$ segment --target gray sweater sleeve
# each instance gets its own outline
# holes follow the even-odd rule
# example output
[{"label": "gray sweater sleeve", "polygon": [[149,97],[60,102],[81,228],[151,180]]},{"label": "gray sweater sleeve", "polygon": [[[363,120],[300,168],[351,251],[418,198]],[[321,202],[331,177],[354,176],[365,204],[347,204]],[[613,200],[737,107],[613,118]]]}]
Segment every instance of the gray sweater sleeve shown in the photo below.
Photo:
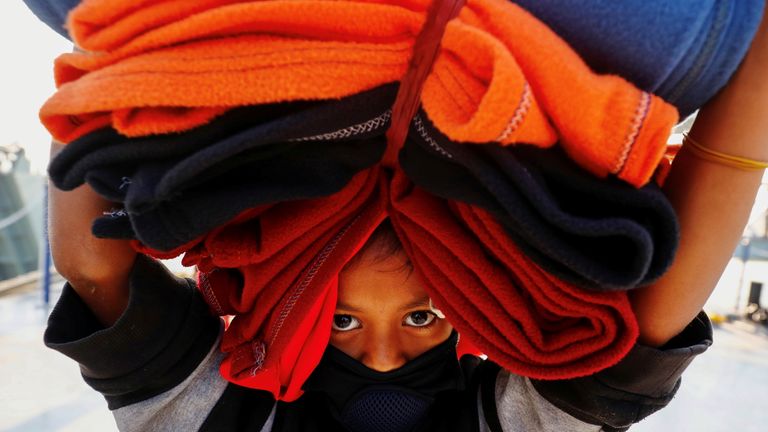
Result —
[{"label": "gray sweater sleeve", "polygon": [[702,312],[689,324],[685,330],[664,346],[658,349],[638,344],[617,364],[590,376],[568,380],[532,380],[501,371],[496,378],[495,399],[498,420],[503,431],[601,431],[610,432],[627,430],[633,424],[667,405],[679,388],[682,373],[696,356],[706,350],[712,344],[712,327],[706,315]]},{"label": "gray sweater sleeve", "polygon": [[139,431],[165,432],[186,431],[197,431],[207,418],[211,409],[217,402],[225,390],[228,384],[220,375],[218,371],[221,356],[215,344],[198,367],[183,381],[169,390],[152,397],[114,410],[113,414],[119,430],[128,432]]}]

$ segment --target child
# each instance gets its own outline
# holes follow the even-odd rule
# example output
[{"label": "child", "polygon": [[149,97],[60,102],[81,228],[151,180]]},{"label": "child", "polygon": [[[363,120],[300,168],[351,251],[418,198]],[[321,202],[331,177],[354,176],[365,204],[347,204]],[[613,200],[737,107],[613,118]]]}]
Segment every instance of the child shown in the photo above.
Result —
[{"label": "child", "polygon": [[173,277],[158,263],[134,253],[126,242],[94,239],[90,234],[90,221],[110,207],[86,187],[68,193],[52,190],[50,236],[56,267],[69,281],[51,317],[45,343],[80,362],[85,381],[105,395],[121,430],[224,430],[299,431],[355,430],[620,431],[669,402],[678,385],[681,372],[693,358],[710,344],[711,329],[704,315],[698,315],[738,241],[762,177],[762,170],[735,169],[727,154],[751,159],[746,165],[757,166],[755,160],[768,160],[768,130],[762,124],[768,116],[768,87],[762,75],[768,66],[768,25],[764,20],[747,57],[727,88],[702,110],[691,133],[691,143],[680,151],[664,188],[679,215],[682,239],[676,261],[665,277],[653,285],[632,292],[633,305],[640,327],[640,341],[621,363],[590,377],[561,381],[534,381],[500,370],[493,363],[469,356],[456,361],[456,334],[424,293],[390,229],[381,227],[342,273],[331,345],[305,386],[306,395],[292,403],[275,403],[267,393],[228,384],[218,374],[219,355],[216,348],[221,324],[211,315],[191,282]]}]

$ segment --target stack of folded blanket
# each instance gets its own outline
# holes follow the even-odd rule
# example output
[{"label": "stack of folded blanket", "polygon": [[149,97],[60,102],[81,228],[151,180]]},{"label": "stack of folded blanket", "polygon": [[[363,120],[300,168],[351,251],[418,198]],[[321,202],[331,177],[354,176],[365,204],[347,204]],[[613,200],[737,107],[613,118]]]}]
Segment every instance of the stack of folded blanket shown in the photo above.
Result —
[{"label": "stack of folded blanket", "polygon": [[[562,38],[522,7],[503,0],[470,0],[447,28],[396,166],[381,163],[397,89],[430,1],[211,0],[191,2],[167,0],[84,0],[69,14],[68,29],[81,51],[61,56],[56,62],[57,92],[41,109],[41,119],[56,138],[69,144],[50,165],[50,177],[59,188],[71,189],[85,183],[120,206],[94,223],[94,232],[101,237],[132,239],[137,250],[158,257],[184,256],[184,263],[200,268],[199,288],[215,313],[234,316],[222,339],[224,377],[239,384],[269,391],[281,400],[294,400],[328,344],[339,272],[384,219],[389,217],[427,292],[465,339],[511,372],[547,380],[587,375],[616,363],[634,344],[638,331],[626,291],[655,281],[673,261],[678,231],[674,212],[652,178],[665,150],[666,136],[677,118],[676,107],[618,76],[596,74]],[[727,67],[732,58],[718,58]]]},{"label": "stack of folded blanket", "polygon": [[[619,3],[609,0],[591,0],[587,8],[581,2],[561,2],[530,0],[512,0],[548,25],[561,37],[597,72],[621,75],[643,90],[659,95],[677,107],[682,118],[688,116],[724,86],[744,56],[759,23],[765,0],[680,0],[673,2],[662,0],[625,0]],[[66,30],[65,21],[70,10],[79,4],[81,0],[23,0],[38,17],[55,31],[71,39]],[[99,28],[111,25],[102,21]]]},{"label": "stack of folded blanket", "polygon": [[[88,52],[67,54],[57,59],[55,73],[60,90],[42,107],[41,118],[55,138],[66,143],[98,128],[110,126],[127,136],[179,132],[204,124],[235,106],[345,97],[398,79],[404,74],[429,1],[403,2],[266,1],[240,2],[222,0],[206,2],[149,2],[152,6],[138,9],[133,2],[84,1],[71,17],[70,26],[79,46]],[[428,116],[452,141],[507,144],[521,142],[548,148],[558,142],[571,158],[598,176],[614,174],[637,187],[647,183],[664,152],[665,138],[678,115],[674,107],[612,75],[596,75],[554,32],[520,8],[503,0],[473,0],[448,24],[435,65],[424,86],[422,104]],[[117,3],[106,9],[103,3]]]}]

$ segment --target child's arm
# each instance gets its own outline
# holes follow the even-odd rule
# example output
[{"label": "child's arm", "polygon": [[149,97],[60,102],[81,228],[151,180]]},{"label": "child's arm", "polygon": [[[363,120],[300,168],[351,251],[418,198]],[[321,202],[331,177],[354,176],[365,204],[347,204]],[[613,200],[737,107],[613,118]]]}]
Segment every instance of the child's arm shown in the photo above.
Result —
[{"label": "child's arm", "polygon": [[[553,428],[559,430],[590,430],[588,424],[602,431],[622,431],[666,405],[676,393],[681,375],[691,361],[711,344],[712,328],[705,315],[698,315],[730,258],[744,228],[763,174],[762,170],[748,172],[703,160],[683,148],[676,159],[665,186],[665,191],[678,213],[681,227],[681,241],[676,260],[669,272],[654,285],[630,292],[640,327],[640,342],[618,364],[590,376],[567,380],[529,380],[535,391],[531,393],[529,383],[504,373],[499,374],[499,380],[506,380],[508,386],[495,403],[510,417],[525,419],[526,411],[555,425],[558,421],[569,426]],[[764,78],[768,69],[768,21],[764,18],[750,51],[740,69],[725,89],[701,111],[691,134],[692,138],[712,150],[758,160],[768,160],[768,83]],[[531,395],[521,405],[515,395],[526,393]]]},{"label": "child's arm", "polygon": [[[685,328],[702,308],[732,255],[742,233],[763,175],[763,170],[746,171],[707,161],[694,155],[684,146],[678,155],[665,185],[665,192],[678,213],[681,229],[681,240],[676,260],[666,275],[655,284],[632,292],[633,304],[640,327],[640,341],[648,345],[661,346]],[[768,19],[764,18],[750,50],[739,70],[725,89],[701,110],[690,135],[694,140],[715,151],[762,161],[768,160],[768,43]]]},{"label": "child's arm", "polygon": [[[58,271],[64,277],[103,325],[107,326],[112,325],[123,312],[128,302],[128,277],[136,256],[128,241],[96,239],[91,233],[91,225],[94,219],[111,209],[111,204],[100,197],[87,184],[72,191],[64,192],[50,184],[49,191],[49,236],[53,261]],[[54,143],[51,148],[51,155],[58,153],[62,146]]]},{"label": "child's arm", "polygon": [[[177,278],[160,263],[134,252],[127,241],[95,239],[91,233],[92,221],[111,209],[111,204],[100,197],[87,185],[69,193],[50,187],[50,238],[55,266],[68,281],[49,318],[44,340],[47,346],[77,361],[86,383],[104,396],[120,430],[199,430],[208,417],[218,413],[215,419],[226,425],[240,420],[237,410],[241,407],[254,415],[245,418],[255,423],[266,421],[274,403],[270,395],[253,395],[248,406],[238,403],[238,392],[224,394],[229,385],[217,372],[222,357],[218,350],[221,320],[212,314],[192,280]],[[244,430],[234,426],[226,430]]]}]

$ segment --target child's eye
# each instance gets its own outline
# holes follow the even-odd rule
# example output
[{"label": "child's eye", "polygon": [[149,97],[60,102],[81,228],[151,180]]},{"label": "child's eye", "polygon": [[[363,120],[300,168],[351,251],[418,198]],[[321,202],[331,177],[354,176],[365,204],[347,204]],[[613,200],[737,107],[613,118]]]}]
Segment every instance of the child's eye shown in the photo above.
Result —
[{"label": "child's eye", "polygon": [[435,320],[436,316],[435,314],[429,311],[417,311],[411,313],[406,316],[404,323],[409,326],[416,327],[424,327],[429,325]]},{"label": "child's eye", "polygon": [[353,330],[361,327],[360,323],[358,319],[350,315],[346,314],[336,314],[333,318],[332,328],[336,331],[341,331],[343,332]]}]

